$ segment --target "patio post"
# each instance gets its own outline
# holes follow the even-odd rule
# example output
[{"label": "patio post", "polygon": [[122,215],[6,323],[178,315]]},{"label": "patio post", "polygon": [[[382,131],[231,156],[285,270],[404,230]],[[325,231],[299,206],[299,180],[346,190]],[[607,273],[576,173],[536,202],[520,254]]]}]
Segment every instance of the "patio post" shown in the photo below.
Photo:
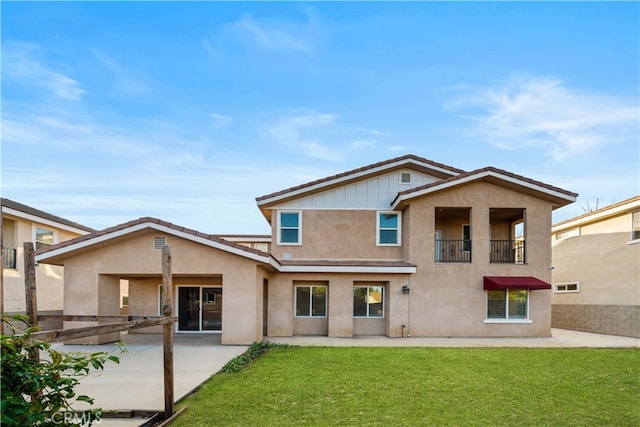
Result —
[{"label": "patio post", "polygon": [[[173,344],[174,326],[173,322],[168,322],[163,325],[163,343],[164,365],[164,399],[165,407],[164,418],[165,420],[172,416],[174,411],[174,383],[173,360]],[[163,315],[170,318],[173,314],[172,290],[171,255],[171,250],[169,246],[164,246],[162,250],[163,292],[162,311]]]}]

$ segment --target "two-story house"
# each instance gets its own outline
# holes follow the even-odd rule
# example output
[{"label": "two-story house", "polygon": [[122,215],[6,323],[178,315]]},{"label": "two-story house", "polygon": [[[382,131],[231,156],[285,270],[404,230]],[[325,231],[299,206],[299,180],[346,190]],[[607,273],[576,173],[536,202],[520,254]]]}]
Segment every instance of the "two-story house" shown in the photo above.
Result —
[{"label": "two-story house", "polygon": [[[96,230],[34,208],[2,197],[1,201],[2,223],[2,262],[3,270],[2,279],[3,311],[7,313],[25,313],[25,288],[23,246],[23,242],[33,242],[36,249],[42,249],[73,238],[87,234]],[[63,306],[63,269],[58,266],[44,264],[36,267],[37,299],[39,312],[61,313]]]},{"label": "two-story house", "polygon": [[[535,337],[551,335],[551,211],[575,201],[577,194],[493,167],[468,172],[412,155],[406,155],[256,198],[258,207],[273,229],[270,240],[270,246],[254,246],[185,228],[153,218],[142,218],[60,244],[38,254],[37,261],[65,266],[65,314],[118,314],[119,280],[129,280],[129,314],[158,315],[161,277],[160,248],[171,245],[178,332],[222,332],[222,344],[248,344],[265,336],[318,335],[347,338],[355,335],[418,336],[514,336]],[[113,336],[92,339],[97,343],[118,338]]]},{"label": "two-story house", "polygon": [[552,302],[552,327],[640,338],[640,196],[631,198],[556,224],[552,228],[553,289]]}]

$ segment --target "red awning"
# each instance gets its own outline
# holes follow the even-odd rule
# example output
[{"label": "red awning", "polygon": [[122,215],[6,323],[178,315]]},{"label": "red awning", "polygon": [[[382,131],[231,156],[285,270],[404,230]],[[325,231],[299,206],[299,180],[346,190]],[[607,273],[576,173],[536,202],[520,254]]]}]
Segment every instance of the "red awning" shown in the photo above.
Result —
[{"label": "red awning", "polygon": [[551,289],[551,285],[534,277],[527,276],[523,277],[511,276],[484,276],[483,285],[484,290],[520,289],[536,290],[539,289]]}]

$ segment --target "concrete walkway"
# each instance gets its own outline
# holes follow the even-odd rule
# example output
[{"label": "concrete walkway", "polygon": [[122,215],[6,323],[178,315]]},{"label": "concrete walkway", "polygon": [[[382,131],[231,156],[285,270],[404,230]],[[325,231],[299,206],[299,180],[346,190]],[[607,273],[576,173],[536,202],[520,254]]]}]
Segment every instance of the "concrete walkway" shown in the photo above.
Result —
[{"label": "concrete walkway", "polygon": [[390,338],[382,336],[361,336],[350,338],[333,338],[322,336],[265,337],[269,342],[305,346],[363,347],[527,347],[550,348],[571,348],[582,347],[605,348],[640,348],[640,339],[559,329],[552,329],[552,336],[541,338],[428,338],[418,337]]},{"label": "concrete walkway", "polygon": [[[93,352],[101,351],[112,352],[120,357],[120,364],[107,363],[104,371],[96,372],[83,379],[77,388],[78,394],[85,394],[95,399],[95,407],[100,407],[104,410],[154,410],[161,412],[164,406],[162,334],[131,334],[123,336],[128,354],[118,354],[116,345],[71,345],[53,344],[58,350],[66,352],[72,351]],[[335,338],[311,336],[281,337],[265,337],[266,341],[304,346],[367,347],[511,347],[568,348],[584,347],[601,348],[640,348],[640,339],[557,329],[552,329],[552,336],[543,338],[423,338],[419,337],[391,338],[376,336],[362,336],[351,338]],[[174,340],[174,384],[176,401],[183,397],[222,368],[231,359],[247,350],[248,346],[220,346],[220,335],[194,335],[176,334]],[[105,418],[96,426],[105,427],[132,427],[141,425],[145,421],[139,418],[127,419]],[[82,405],[78,404],[75,408],[82,410]]]},{"label": "concrete walkway", "polygon": [[[120,358],[120,364],[108,362],[103,371],[97,371],[82,379],[76,390],[78,394],[85,394],[95,399],[94,406],[102,408],[104,412],[111,410],[148,410],[163,411],[164,405],[163,357],[162,334],[123,334],[122,339],[126,344],[127,353],[120,354],[116,344],[90,345],[65,345],[57,343],[52,345],[59,351],[66,352],[78,351],[87,353],[100,352],[110,352]],[[248,346],[220,346],[220,334],[175,334],[174,339],[174,395],[176,400],[182,398],[217,372],[231,359],[247,350]],[[112,419],[104,418],[98,425],[102,427],[111,426],[127,427],[139,425],[145,421],[141,419]],[[76,410],[82,410],[89,407],[80,402],[74,406]]]}]

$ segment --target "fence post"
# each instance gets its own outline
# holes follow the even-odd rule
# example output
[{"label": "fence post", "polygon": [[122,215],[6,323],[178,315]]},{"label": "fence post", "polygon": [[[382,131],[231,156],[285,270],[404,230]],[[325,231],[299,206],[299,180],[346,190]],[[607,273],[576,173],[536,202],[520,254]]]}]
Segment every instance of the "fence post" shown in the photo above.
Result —
[{"label": "fence post", "polygon": [[[164,418],[165,420],[173,415],[174,399],[174,383],[173,360],[173,345],[174,325],[172,321],[163,325],[163,343],[164,365],[164,399],[165,407]],[[171,266],[171,250],[169,246],[164,246],[162,250],[163,293],[162,310],[163,315],[167,317],[172,317],[173,313],[172,291],[173,293]]]}]

